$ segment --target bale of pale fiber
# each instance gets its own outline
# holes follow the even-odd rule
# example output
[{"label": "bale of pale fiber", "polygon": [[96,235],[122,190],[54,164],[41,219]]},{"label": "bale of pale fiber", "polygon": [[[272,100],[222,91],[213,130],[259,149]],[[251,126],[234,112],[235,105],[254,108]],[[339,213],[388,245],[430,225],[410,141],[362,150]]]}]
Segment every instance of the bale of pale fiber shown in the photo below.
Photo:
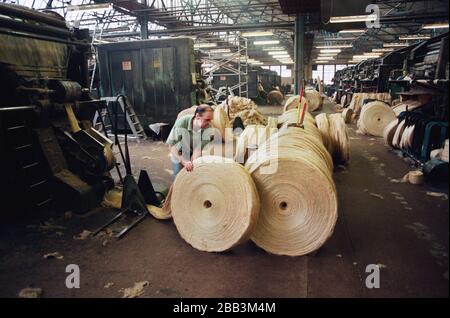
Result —
[{"label": "bale of pale fiber", "polygon": [[251,152],[248,148],[254,149],[258,149],[276,130],[272,127],[268,125],[267,126],[259,125],[248,125],[244,130],[237,140],[236,149],[234,160],[239,163],[245,163],[246,160]]},{"label": "bale of pale fiber", "polygon": [[395,148],[399,148],[400,146],[401,139],[404,131],[406,127],[406,123],[405,120],[402,120],[397,126],[396,130],[392,139],[392,146]]},{"label": "bale of pale fiber", "polygon": [[223,142],[219,142],[215,141],[211,142],[207,145],[205,147],[202,151],[202,156],[219,156],[227,158],[232,159],[234,158],[236,151],[236,147],[237,143],[236,139],[228,139],[227,141]]},{"label": "bale of pale fiber", "polygon": [[376,100],[384,102],[388,104],[391,103],[391,97],[390,93],[354,93],[350,102],[349,106],[353,111],[355,114],[359,115],[362,109],[365,100],[370,99]]},{"label": "bale of pale fiber", "polygon": [[321,108],[322,106],[323,101],[321,96],[319,92],[313,89],[305,90],[305,95],[306,99],[308,102],[308,110],[311,112],[315,111]]},{"label": "bale of pale fiber", "polygon": [[384,130],[383,135],[384,140],[386,145],[393,147],[393,138],[396,130],[400,120],[396,119],[389,123]]},{"label": "bale of pale fiber", "polygon": [[345,107],[345,106],[347,102],[347,96],[345,95],[344,94],[341,98],[340,103],[341,107]]},{"label": "bale of pale fiber", "polygon": [[[337,196],[332,176],[332,165],[331,158],[321,141],[320,134],[315,125],[306,124],[304,129],[295,127],[286,127],[275,134],[247,161],[246,167],[252,175],[259,192],[261,203],[261,209],[258,222],[251,238],[257,245],[270,253],[280,255],[298,256],[308,254],[320,248],[332,234],[337,218]],[[276,170],[270,173],[271,166],[276,164]],[[275,147],[278,151],[270,152]]]},{"label": "bale of pale fiber", "polygon": [[228,98],[219,106],[224,108],[225,112],[229,115],[230,123],[233,124],[235,118],[240,117],[245,125],[250,124],[261,124],[265,125],[266,121],[265,117],[260,113],[256,104],[250,99],[236,96],[233,96]]},{"label": "bale of pale fiber", "polygon": [[182,238],[196,249],[211,252],[219,252],[227,250],[245,241],[249,238],[255,227],[259,213],[260,201],[255,185],[250,175],[245,168],[232,160],[220,157],[210,156],[212,157],[204,157],[194,160],[194,168],[192,172],[188,172],[184,169],[178,174],[173,186],[171,205],[172,216],[177,229]]},{"label": "bale of pale fiber", "polygon": [[232,141],[233,139],[231,127],[231,123],[230,122],[227,114],[223,108],[221,107],[217,107],[215,108],[213,118],[212,125],[219,130],[220,133],[223,141]]},{"label": "bale of pale fiber", "polygon": [[349,140],[348,136],[347,127],[341,115],[339,114],[330,114],[329,117],[329,125],[330,139],[332,143],[333,155],[334,162],[338,163],[345,164],[349,161],[350,154],[349,153]]},{"label": "bale of pale fiber", "polygon": [[333,149],[333,143],[331,139],[329,123],[327,114],[323,113],[321,113],[315,117],[315,120],[318,128],[322,136],[322,139],[325,147],[328,151],[330,155],[333,155],[334,150]]},{"label": "bale of pale fiber", "polygon": [[[287,111],[286,111],[281,115],[278,118],[278,124],[282,125],[286,123],[291,124],[296,123],[299,119],[300,114],[298,109],[291,109]],[[305,111],[304,120],[304,122],[314,123],[314,117],[307,111]]]},{"label": "bale of pale fiber", "polygon": [[193,106],[189,108],[185,109],[178,113],[177,118],[178,119],[184,116],[189,115],[194,115],[195,111],[198,106],[196,105]]},{"label": "bale of pale fiber", "polygon": [[379,136],[382,137],[384,130],[389,123],[396,119],[396,115],[395,114],[390,107],[390,106],[383,102],[378,101],[374,101],[369,103],[364,106],[360,114],[360,117],[358,121],[358,129],[363,133],[375,136]]},{"label": "bale of pale fiber", "polygon": [[353,112],[354,111],[350,108],[345,108],[341,114],[344,119],[344,122],[347,124],[351,123]]},{"label": "bale of pale fiber", "polygon": [[283,101],[284,97],[284,96],[280,91],[276,90],[271,90],[267,96],[267,101],[272,105],[281,105]]},{"label": "bale of pale fiber", "polygon": [[444,143],[444,146],[441,154],[440,157],[441,160],[448,163],[449,161],[449,139],[446,139]]},{"label": "bale of pale fiber", "polygon": [[[285,112],[292,109],[296,109],[299,108],[300,103],[299,102],[300,97],[299,95],[295,95],[293,96],[292,96],[286,101],[283,109],[284,111]],[[302,106],[306,103],[308,103],[307,98],[306,100],[305,96],[302,96]],[[309,108],[309,105],[308,106]]]}]

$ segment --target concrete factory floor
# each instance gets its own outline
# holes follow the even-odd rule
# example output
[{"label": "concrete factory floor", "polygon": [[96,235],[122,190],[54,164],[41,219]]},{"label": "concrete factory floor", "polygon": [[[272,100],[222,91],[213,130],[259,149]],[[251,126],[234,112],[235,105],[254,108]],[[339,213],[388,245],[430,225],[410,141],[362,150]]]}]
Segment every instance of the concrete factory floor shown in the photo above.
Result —
[{"label": "concrete factory floor", "polygon": [[[448,199],[427,195],[427,191],[444,192],[448,195],[448,187],[442,189],[395,182],[412,168],[408,163],[384,146],[382,139],[358,135],[353,124],[350,128],[351,161],[346,168],[338,167],[334,175],[339,197],[339,217],[333,236],[315,255],[295,258],[269,255],[249,241],[227,253],[216,254],[196,251],[180,237],[172,221],[161,221],[148,217],[121,240],[90,238],[78,241],[73,238],[85,229],[93,230],[112,215],[112,211],[100,208],[84,216],[57,217],[54,222],[61,227],[39,227],[28,223],[12,227],[3,225],[0,232],[0,297],[17,297],[20,290],[26,287],[38,287],[43,289],[45,297],[122,297],[121,289],[133,286],[135,282],[149,281],[142,297],[449,297],[448,269],[449,213]],[[171,169],[166,147],[163,142],[148,142],[131,145],[132,163],[135,171],[145,167],[154,182],[168,185],[171,181]],[[81,289],[69,289],[65,287],[66,274],[65,269],[68,264],[78,264],[81,272]],[[380,289],[369,289],[365,287],[367,264],[380,264]],[[265,114],[281,113],[280,107],[260,107]],[[44,259],[42,255],[58,251],[64,259]],[[330,111],[330,104],[326,102],[325,111]]]}]

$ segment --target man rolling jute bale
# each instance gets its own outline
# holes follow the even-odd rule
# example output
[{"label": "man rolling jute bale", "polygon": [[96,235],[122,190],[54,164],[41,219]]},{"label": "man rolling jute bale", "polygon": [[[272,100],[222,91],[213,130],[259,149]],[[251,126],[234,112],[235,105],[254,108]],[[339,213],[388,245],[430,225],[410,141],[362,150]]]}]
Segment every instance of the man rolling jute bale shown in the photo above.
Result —
[{"label": "man rolling jute bale", "polygon": [[332,234],[337,218],[337,195],[332,176],[333,163],[329,154],[323,145],[321,135],[313,120],[305,120],[303,128],[293,127],[286,124],[252,155],[248,160],[245,166],[251,174],[258,190],[261,203],[261,208],[259,218],[251,239],[260,247],[270,253],[280,255],[298,256],[310,253],[321,247]]},{"label": "man rolling jute bale", "polygon": [[192,172],[188,172],[184,169],[180,172],[174,182],[171,203],[171,213],[175,224],[179,233],[184,240],[198,250],[212,252],[219,252],[227,250],[238,244],[248,240],[255,227],[260,207],[260,200],[254,183],[249,173],[244,167],[230,159],[214,156],[207,156],[196,159],[193,163],[194,167]]}]

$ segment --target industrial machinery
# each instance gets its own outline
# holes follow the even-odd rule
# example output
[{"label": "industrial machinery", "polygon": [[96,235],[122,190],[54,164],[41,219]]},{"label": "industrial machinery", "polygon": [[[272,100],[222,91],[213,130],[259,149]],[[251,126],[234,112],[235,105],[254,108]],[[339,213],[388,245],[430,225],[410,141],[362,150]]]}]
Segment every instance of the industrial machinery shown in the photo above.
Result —
[{"label": "industrial machinery", "polygon": [[87,63],[90,52],[89,34],[83,30],[68,28],[63,18],[52,12],[40,12],[20,6],[0,4],[0,169],[2,177],[0,188],[2,199],[2,211],[27,211],[35,213],[40,210],[72,210],[78,212],[84,212],[98,205],[106,190],[114,185],[108,172],[115,164],[111,141],[99,134],[91,126],[91,119],[102,102],[91,98],[87,87],[89,82]]}]

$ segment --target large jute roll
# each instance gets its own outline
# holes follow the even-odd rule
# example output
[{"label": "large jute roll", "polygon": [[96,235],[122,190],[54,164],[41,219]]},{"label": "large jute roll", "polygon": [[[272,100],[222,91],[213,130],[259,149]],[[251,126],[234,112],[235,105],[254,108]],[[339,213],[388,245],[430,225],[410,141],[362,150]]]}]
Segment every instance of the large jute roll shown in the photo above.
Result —
[{"label": "large jute roll", "polygon": [[325,146],[332,157],[334,162],[338,164],[346,164],[349,160],[349,141],[347,129],[343,118],[339,113],[328,115],[323,113],[316,116],[315,119],[318,128],[322,136],[323,141]]},{"label": "large jute roll", "polygon": [[444,143],[444,146],[441,154],[440,155],[440,159],[443,161],[448,163],[449,161],[449,139],[446,139]]},{"label": "large jute roll", "polygon": [[371,99],[380,101],[384,102],[388,104],[391,103],[391,97],[390,93],[354,93],[350,102],[349,106],[353,111],[355,114],[359,115],[362,109],[365,100],[371,100]]},{"label": "large jute roll", "polygon": [[[321,247],[332,234],[337,218],[337,196],[331,173],[332,169],[331,158],[322,143],[319,131],[315,125],[305,123],[305,128],[289,127],[284,126],[278,133],[273,135],[246,163],[246,167],[252,175],[258,190],[261,201],[261,209],[257,225],[251,237],[257,245],[270,253],[280,255],[298,256],[310,253]],[[277,152],[269,151],[276,148]],[[276,166],[275,172],[271,170]]]},{"label": "large jute roll", "polygon": [[402,120],[397,126],[396,130],[392,139],[392,146],[395,148],[399,148],[400,146],[401,139],[404,131],[406,127],[405,122],[406,124],[405,120]]},{"label": "large jute roll", "polygon": [[[290,124],[297,123],[299,115],[299,113],[298,109],[291,109],[287,111],[286,111],[281,115],[278,118],[278,124],[283,124],[287,123]],[[313,123],[315,122],[314,117],[307,111],[306,110],[304,117],[304,122]]]},{"label": "large jute roll", "polygon": [[347,96],[345,95],[344,94],[341,98],[340,103],[341,107],[345,107],[347,103]]},{"label": "large jute roll", "polygon": [[236,148],[237,142],[235,139],[228,139],[227,141],[223,142],[219,142],[215,141],[211,142],[207,145],[206,145],[202,151],[202,156],[219,156],[231,159],[233,159],[235,155],[237,147]]},{"label": "large jute roll", "polygon": [[352,119],[353,111],[351,108],[345,108],[341,114],[344,119],[344,121],[346,124],[350,124]]},{"label": "large jute roll", "polygon": [[250,175],[245,168],[232,160],[220,157],[210,156],[212,157],[204,157],[194,160],[194,168],[192,172],[188,172],[184,169],[180,171],[173,185],[173,190],[171,202],[171,210],[174,222],[181,237],[196,249],[211,252],[219,252],[227,250],[247,240],[254,230],[257,220],[260,207],[260,200],[254,183]]},{"label": "large jute roll", "polygon": [[242,97],[236,96],[230,96],[219,106],[223,108],[229,116],[230,122],[232,125],[236,117],[240,117],[245,125],[252,124],[261,124],[265,125],[267,122],[265,117],[260,113],[256,104],[250,99]]},{"label": "large jute roll", "polygon": [[235,156],[234,158],[236,162],[244,164],[247,159],[249,154],[254,150],[258,149],[276,130],[272,127],[268,125],[267,126],[259,125],[248,125],[244,130],[237,140]]},{"label": "large jute roll", "polygon": [[383,102],[378,101],[374,101],[366,104],[363,108],[361,112],[360,117],[358,121],[358,129],[363,133],[382,137],[384,130],[389,123],[396,119],[396,115],[395,114],[390,107],[390,106]]},{"label": "large jute roll", "polygon": [[228,128],[232,128],[227,114],[223,108],[221,107],[216,107],[214,111],[212,125],[219,130],[220,133],[223,141],[227,140],[228,141],[232,141],[233,138],[232,133],[232,131]]},{"label": "large jute roll", "polygon": [[284,97],[284,95],[279,91],[277,90],[273,90],[268,93],[267,98],[268,103],[272,105],[281,105],[283,101]]},{"label": "large jute roll", "polygon": [[346,164],[349,160],[349,141],[347,129],[344,120],[340,114],[331,114],[328,119],[329,125],[330,139],[332,143],[333,155],[332,155],[334,162],[339,163]]},{"label": "large jute roll", "polygon": [[385,127],[383,135],[384,140],[386,145],[393,147],[393,143],[392,145],[394,135],[396,130],[399,123],[399,119],[395,119]]},{"label": "large jute roll", "polygon": [[311,112],[318,110],[321,106],[322,108],[322,98],[319,92],[314,89],[306,89],[305,91],[305,95],[306,99],[308,102],[308,110]]},{"label": "large jute roll", "polygon": [[327,114],[325,113],[321,113],[316,116],[315,119],[317,126],[322,136],[323,143],[325,147],[332,156],[334,151],[333,147],[333,143],[331,139],[330,132],[330,128]]},{"label": "large jute roll", "polygon": [[177,118],[178,119],[184,116],[189,115],[194,115],[195,111],[198,106],[196,105],[193,106],[189,108],[185,109],[178,113]]},{"label": "large jute roll", "polygon": [[[287,100],[284,106],[284,112],[288,111],[289,110],[299,108],[300,103],[299,102],[300,96],[298,95],[294,95],[287,99]],[[309,103],[308,102],[305,96],[302,96],[302,107],[305,103]],[[309,106],[308,104],[308,108],[309,110]]]}]

